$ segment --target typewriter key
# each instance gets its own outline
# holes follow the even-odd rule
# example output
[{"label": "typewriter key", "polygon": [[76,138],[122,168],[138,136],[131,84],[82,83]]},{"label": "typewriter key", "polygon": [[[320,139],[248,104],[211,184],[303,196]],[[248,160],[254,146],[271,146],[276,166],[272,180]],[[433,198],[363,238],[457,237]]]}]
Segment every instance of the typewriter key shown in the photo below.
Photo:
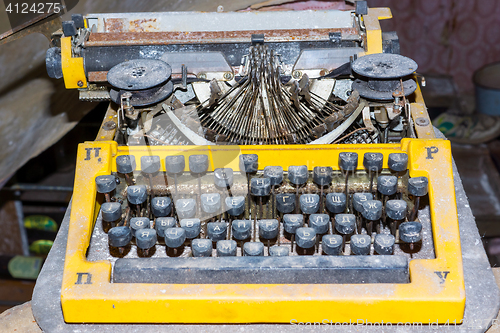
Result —
[{"label": "typewriter key", "polygon": [[156,219],[155,224],[155,228],[159,237],[165,237],[165,231],[166,229],[175,227],[176,223],[175,219],[172,217],[160,217]]},{"label": "typewriter key", "polygon": [[106,222],[113,222],[118,221],[121,217],[121,204],[117,202],[106,202],[101,205],[101,209],[102,219]]},{"label": "typewriter key", "polygon": [[270,179],[271,183],[271,196],[272,206],[271,211],[272,209],[273,219],[275,216],[275,202],[276,198],[275,196],[274,187],[277,186],[282,183],[283,179],[283,168],[280,166],[266,166],[264,169],[264,177],[266,177]]},{"label": "typewriter key", "polygon": [[191,246],[193,257],[210,257],[212,254],[212,244],[211,240],[207,239],[193,239],[191,243]]},{"label": "typewriter key", "polygon": [[201,223],[199,219],[182,219],[181,221],[180,219],[180,224],[181,228],[185,230],[185,234],[187,239],[193,239],[199,236],[201,229]]},{"label": "typewriter key", "polygon": [[370,250],[371,238],[369,235],[358,234],[356,235],[351,236],[350,244],[351,248],[351,252],[356,255],[368,255],[370,254]]},{"label": "typewriter key", "polygon": [[343,213],[346,209],[346,198],[345,193],[328,193],[326,197],[326,207],[329,212],[333,214]]},{"label": "typewriter key", "polygon": [[342,236],[338,235],[324,235],[322,238],[322,250],[325,254],[330,255],[340,255],[342,251],[343,245],[343,240]]},{"label": "typewriter key", "polygon": [[159,171],[161,167],[160,158],[159,156],[142,156],[141,159],[141,168],[142,172],[148,175],[150,190],[151,195],[154,196],[153,183],[152,178],[152,174],[153,174]]},{"label": "typewriter key", "polygon": [[369,174],[370,179],[369,192],[372,193],[373,191],[373,183],[374,175],[381,171],[382,170],[383,162],[383,154],[379,153],[365,153],[364,156],[363,161],[363,165],[368,172]]},{"label": "typewriter key", "polygon": [[335,230],[339,233],[344,236],[353,234],[356,228],[356,219],[355,215],[351,214],[337,214],[335,217]]},{"label": "typewriter key", "polygon": [[206,155],[193,155],[189,156],[189,167],[191,172],[195,174],[201,174],[207,172],[208,168],[208,156]]},{"label": "typewriter key", "polygon": [[95,177],[96,188],[97,186],[97,192],[105,195],[106,202],[111,202],[110,192],[112,192],[116,187],[116,177],[112,175],[104,175],[100,176]]},{"label": "typewriter key", "polygon": [[346,202],[346,206],[349,207],[349,190],[348,183],[349,173],[350,171],[354,172],[356,170],[358,162],[358,155],[357,153],[349,152],[341,152],[339,155],[339,167],[344,173],[345,171],[345,190]]},{"label": "typewriter key", "polygon": [[235,256],[237,255],[237,245],[236,241],[232,240],[221,240],[216,243],[216,247],[217,255],[218,257]]},{"label": "typewriter key", "polygon": [[316,233],[314,229],[313,228],[305,227],[301,227],[296,230],[296,240],[297,246],[298,246],[304,249],[308,249],[314,247],[316,243]]},{"label": "typewriter key", "polygon": [[248,242],[244,244],[243,249],[243,255],[246,256],[264,256],[264,244],[260,242]]},{"label": "typewriter key", "polygon": [[311,214],[309,218],[309,227],[313,228],[316,232],[316,251],[319,251],[319,237],[320,235],[328,233],[329,229],[330,222],[330,218],[329,215],[325,214]]},{"label": "typewriter key", "polygon": [[260,197],[264,196],[268,196],[270,194],[271,186],[271,182],[270,178],[252,178],[250,187],[252,195]]},{"label": "typewriter key", "polygon": [[157,239],[157,235],[155,230],[153,229],[141,229],[143,230],[138,230],[135,235],[137,247],[142,250],[144,255],[148,257],[149,251],[149,249],[155,246]]},{"label": "typewriter key", "polygon": [[131,185],[133,186],[128,186],[127,191],[127,199],[129,203],[136,206],[136,216],[140,216],[141,214],[141,209],[140,205],[146,201],[147,197],[147,191],[146,186],[142,185]]},{"label": "typewriter key", "polygon": [[117,227],[114,227],[109,230],[108,235],[108,242],[109,246],[118,248],[120,254],[124,254],[124,247],[128,245],[132,238],[132,233],[129,227],[121,226]]},{"label": "typewriter key", "polygon": [[244,208],[245,198],[242,196],[238,196],[234,197],[226,197],[225,200],[226,208],[229,215],[236,217],[241,215],[244,211],[245,207]]},{"label": "typewriter key", "polygon": [[371,235],[373,230],[373,222],[379,221],[381,217],[383,205],[381,201],[373,200],[369,200],[363,203],[363,209],[362,216],[366,219],[367,225],[367,231],[368,235]]},{"label": "typewriter key", "polygon": [[269,256],[279,256],[277,257],[285,256],[289,256],[289,248],[285,246],[279,246],[275,245],[271,247],[270,247],[268,251],[269,251]]},{"label": "typewriter key", "polygon": [[368,201],[371,200],[373,200],[373,194],[369,193],[354,193],[353,196],[353,206],[354,210],[360,213],[364,212],[363,211],[363,204]]},{"label": "typewriter key", "polygon": [[185,157],[182,155],[175,155],[171,156],[166,156],[165,161],[166,171],[169,173],[174,174],[174,175],[183,173],[183,172],[185,168]]},{"label": "typewriter key", "polygon": [[209,214],[220,213],[221,209],[221,201],[220,194],[218,193],[206,193],[201,195],[201,207],[203,211],[204,212]]},{"label": "typewriter key", "polygon": [[377,180],[377,188],[378,192],[385,196],[389,196],[395,194],[397,190],[398,180],[396,176],[379,176]]},{"label": "typewriter key", "polygon": [[267,240],[267,244],[268,250],[269,251],[270,244],[270,240],[273,239],[277,238],[279,233],[279,224],[278,220],[274,219],[266,219],[264,220],[260,220],[259,223],[259,237],[263,240]]},{"label": "typewriter key", "polygon": [[285,232],[290,234],[291,236],[291,250],[293,253],[294,246],[294,242],[295,238],[296,230],[304,226],[304,218],[302,214],[285,214],[283,217],[284,228]]},{"label": "typewriter key", "polygon": [[145,217],[135,217],[130,220],[130,227],[133,236],[136,236],[136,233],[138,230],[150,228],[150,222],[149,218]]},{"label": "typewriter key", "polygon": [[300,207],[303,214],[314,214],[318,211],[319,207],[319,196],[316,194],[304,194],[300,196]]},{"label": "typewriter key", "polygon": [[276,195],[276,207],[279,212],[283,214],[287,214],[293,212],[295,209],[296,198],[295,194],[281,193]]},{"label": "typewriter key", "polygon": [[239,156],[240,162],[240,169],[242,173],[253,173],[257,172],[258,168],[258,155],[256,154],[243,154]]},{"label": "typewriter key", "polygon": [[428,191],[428,181],[427,177],[416,177],[408,179],[408,191],[414,198],[414,206],[410,215],[409,218],[410,221],[414,220],[416,217],[420,203],[420,197],[427,195]]},{"label": "typewriter key", "polygon": [[408,243],[410,244],[410,248],[412,251],[414,247],[414,243],[415,243],[419,242],[422,238],[422,233],[421,235],[422,228],[422,224],[418,222],[405,222],[399,225],[399,237],[402,242]]},{"label": "typewriter key", "polygon": [[377,234],[374,239],[374,251],[380,255],[390,255],[394,253],[395,237],[391,234]]},{"label": "typewriter key", "polygon": [[129,185],[129,186],[134,184],[132,180],[129,175],[129,173],[133,172],[136,168],[135,156],[131,155],[121,155],[116,158],[116,162],[117,172],[125,175],[127,185]]},{"label": "typewriter key", "polygon": [[227,234],[227,226],[225,222],[211,222],[207,224],[207,237],[213,241],[214,242],[220,241],[225,239]]},{"label": "typewriter key", "polygon": [[319,208],[321,212],[324,212],[323,205],[323,187],[330,184],[332,180],[333,171],[331,167],[315,167],[313,170],[313,180],[320,188],[320,208]]},{"label": "typewriter key", "polygon": [[302,165],[300,166],[289,166],[288,171],[288,178],[291,183],[295,185],[302,185],[306,183],[308,178],[308,170],[306,165]]},{"label": "typewriter key", "polygon": [[172,207],[171,200],[169,197],[156,197],[152,199],[151,204],[152,212],[155,217],[165,217],[169,215]]},{"label": "typewriter key", "polygon": [[390,225],[391,233],[395,236],[398,221],[404,220],[406,216],[407,212],[407,203],[403,200],[387,200],[385,207],[386,216],[391,219]]},{"label": "typewriter key", "polygon": [[250,220],[234,220],[232,224],[232,236],[237,240],[241,241],[249,239],[251,235],[252,224]]},{"label": "typewriter key", "polygon": [[195,216],[196,212],[196,202],[194,199],[188,198],[190,199],[178,199],[175,204],[176,211],[179,219],[191,218]]},{"label": "typewriter key", "polygon": [[407,170],[408,162],[408,155],[405,153],[391,153],[390,155],[389,153],[388,163],[388,167],[392,170],[398,172],[406,171]]},{"label": "typewriter key", "polygon": [[229,168],[218,168],[214,170],[214,184],[218,187],[226,189],[227,188],[233,185],[233,169]]},{"label": "typewriter key", "polygon": [[164,236],[165,243],[167,247],[176,249],[177,248],[181,247],[184,243],[186,239],[186,233],[185,229],[176,227],[172,228],[169,228],[165,230],[165,238]]}]

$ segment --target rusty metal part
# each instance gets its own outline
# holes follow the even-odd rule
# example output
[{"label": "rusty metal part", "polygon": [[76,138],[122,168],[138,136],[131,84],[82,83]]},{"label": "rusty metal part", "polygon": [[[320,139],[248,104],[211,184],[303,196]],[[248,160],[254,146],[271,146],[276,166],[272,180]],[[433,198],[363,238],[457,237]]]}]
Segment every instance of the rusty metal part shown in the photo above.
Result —
[{"label": "rusty metal part", "polygon": [[[98,133],[96,137],[96,141],[112,141],[115,135],[118,122],[118,114],[117,105],[110,103],[107,109],[100,128]],[[110,124],[112,122],[114,126]]]}]

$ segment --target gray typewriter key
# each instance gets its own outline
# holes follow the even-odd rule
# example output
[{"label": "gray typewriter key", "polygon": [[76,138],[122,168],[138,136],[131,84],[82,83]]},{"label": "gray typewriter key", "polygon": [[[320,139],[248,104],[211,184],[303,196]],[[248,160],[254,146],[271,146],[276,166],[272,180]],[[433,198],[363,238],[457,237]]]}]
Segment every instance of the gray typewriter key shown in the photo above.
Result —
[{"label": "gray typewriter key", "polygon": [[207,213],[213,214],[214,213],[219,213],[221,210],[221,201],[220,194],[218,193],[207,193],[201,195],[201,207],[204,212]]},{"label": "gray typewriter key", "polygon": [[227,226],[225,222],[211,222],[207,224],[207,237],[213,241],[214,242],[220,241],[225,239],[227,235]]},{"label": "gray typewriter key", "polygon": [[85,27],[83,15],[81,14],[73,14],[71,15],[71,19],[75,24],[76,28],[83,28]]},{"label": "gray typewriter key", "polygon": [[146,186],[142,185],[135,185],[131,186],[128,186],[127,191],[127,198],[128,202],[134,205],[139,205],[145,202],[147,198],[147,191]]},{"label": "gray typewriter key", "polygon": [[180,220],[180,227],[186,231],[186,238],[191,239],[193,239],[199,236],[201,229],[201,223],[199,219],[184,219]]},{"label": "gray typewriter key", "polygon": [[179,174],[183,172],[185,168],[185,157],[182,155],[175,155],[171,156],[167,156],[165,159],[165,163],[167,173],[175,174]]},{"label": "gray typewriter key", "polygon": [[232,236],[237,240],[241,240],[239,241],[245,240],[250,238],[251,234],[252,226],[252,222],[249,220],[234,220],[232,223]]},{"label": "gray typewriter key", "polygon": [[339,166],[341,170],[346,171],[355,171],[357,167],[358,161],[358,155],[357,153],[349,152],[343,152],[339,154]]},{"label": "gray typewriter key", "polygon": [[137,247],[144,251],[146,256],[148,253],[147,251],[155,245],[157,240],[157,235],[155,230],[153,229],[144,229],[142,230],[136,231],[136,241]]},{"label": "gray typewriter key", "polygon": [[382,170],[383,162],[383,154],[379,153],[365,153],[364,156],[363,161],[363,165],[368,171],[373,172],[378,172]]},{"label": "gray typewriter key", "polygon": [[77,29],[74,21],[63,21],[62,24],[62,29],[65,37],[75,36],[77,33]]},{"label": "gray typewriter key", "polygon": [[191,247],[193,256],[196,257],[210,257],[212,254],[212,244],[211,240],[207,239],[194,239],[191,243]]},{"label": "gray typewriter key", "polygon": [[296,240],[297,246],[298,246],[305,249],[313,248],[315,246],[316,242],[316,233],[314,229],[313,228],[305,227],[301,227],[296,230]]},{"label": "gray typewriter key", "polygon": [[218,168],[214,170],[214,184],[218,187],[225,188],[229,187],[233,185],[233,169],[229,168]]},{"label": "gray typewriter key", "polygon": [[108,194],[114,190],[115,190],[116,186],[116,177],[113,175],[103,175],[101,176],[97,176],[95,179],[98,194],[99,193]]},{"label": "gray typewriter key", "polygon": [[216,243],[217,257],[236,256],[237,254],[237,245],[236,241],[232,240],[221,240]]},{"label": "gray typewriter key", "polygon": [[319,208],[319,195],[315,194],[304,194],[300,196],[300,207],[303,214],[313,214],[317,212]]},{"label": "gray typewriter key", "polygon": [[244,212],[245,206],[245,198],[242,196],[238,196],[234,197],[227,197],[226,196],[225,201],[227,212],[228,214],[235,217],[240,215]]},{"label": "gray typewriter key", "polygon": [[326,207],[329,212],[333,214],[336,214],[344,212],[346,208],[346,197],[345,193],[328,193],[326,197]]},{"label": "gray typewriter key", "polygon": [[342,236],[338,235],[324,235],[322,238],[322,251],[328,255],[340,255],[343,247],[343,240]]},{"label": "gray typewriter key", "polygon": [[270,194],[271,186],[271,182],[269,178],[253,178],[252,177],[250,186],[251,192],[252,195],[260,197],[269,195]]},{"label": "gray typewriter key", "polygon": [[410,249],[414,250],[413,249],[413,244],[419,242],[422,238],[422,233],[421,235],[422,228],[422,224],[418,222],[405,222],[399,225],[399,237],[402,242],[409,243],[410,245]]},{"label": "gray typewriter key", "polygon": [[385,210],[387,217],[388,217],[393,220],[402,220],[406,217],[407,211],[407,203],[403,200],[388,200],[386,203]]},{"label": "gray typewriter key", "polygon": [[159,171],[161,166],[160,160],[160,156],[142,156],[141,159],[141,171],[148,174],[151,174]]},{"label": "gray typewriter key", "polygon": [[328,233],[329,229],[330,219],[329,215],[325,214],[311,214],[309,218],[309,227],[313,228],[316,232],[316,234],[320,235],[323,234]]},{"label": "gray typewriter key", "polygon": [[373,194],[369,193],[354,193],[353,196],[353,206],[356,211],[362,213],[363,211],[363,204],[369,200],[373,200]]},{"label": "gray typewriter key", "polygon": [[388,163],[388,167],[392,170],[398,172],[405,171],[407,170],[408,162],[408,155],[405,153],[391,153],[390,155],[389,153]]},{"label": "gray typewriter key", "polygon": [[377,180],[377,189],[381,194],[390,196],[391,195],[395,194],[397,190],[397,184],[398,180],[396,176],[379,176]]},{"label": "gray typewriter key", "polygon": [[170,248],[176,248],[181,247],[184,243],[186,239],[186,234],[185,229],[176,227],[172,228],[169,228],[165,230],[165,232],[164,237],[166,246]]},{"label": "gray typewriter key", "polygon": [[135,217],[130,219],[130,226],[132,233],[133,237],[134,235],[135,237],[138,230],[150,228],[150,222],[149,218],[145,217]]},{"label": "gray typewriter key", "polygon": [[[113,247],[122,248],[128,245],[132,238],[132,233],[129,227],[123,226],[117,226],[119,227],[114,227],[109,230],[108,235],[108,240],[109,246]],[[124,249],[121,249],[120,253],[122,253]]]},{"label": "gray typewriter key", "polygon": [[276,207],[278,211],[284,214],[287,214],[292,212],[295,210],[295,206],[296,198],[295,194],[294,194],[281,193],[276,195]]},{"label": "gray typewriter key", "polygon": [[196,210],[196,201],[193,199],[180,199],[178,200],[177,200],[175,205],[176,211],[177,214],[179,219],[191,218],[195,216]]},{"label": "gray typewriter key", "polygon": [[121,204],[117,202],[106,202],[101,205],[101,209],[102,219],[107,222],[113,222],[119,220],[121,217],[122,212],[121,211]]},{"label": "gray typewriter key", "polygon": [[171,211],[172,206],[171,199],[168,197],[156,197],[152,199],[151,204],[152,212],[155,217],[164,217],[169,215]]},{"label": "gray typewriter key", "polygon": [[369,255],[370,253],[371,236],[361,234],[351,236],[350,242],[351,252],[356,255]]},{"label": "gray typewriter key", "polygon": [[331,167],[315,167],[313,170],[313,180],[316,184],[320,186],[324,186],[330,184],[332,180],[333,171]]},{"label": "gray typewriter key", "polygon": [[261,242],[248,242],[244,244],[243,249],[244,256],[264,256],[264,244]]},{"label": "gray typewriter key", "polygon": [[339,233],[343,235],[349,235],[354,233],[356,226],[356,218],[354,214],[339,214],[335,216],[335,230]]},{"label": "gray typewriter key", "polygon": [[363,209],[362,214],[364,218],[371,221],[375,221],[380,219],[381,217],[382,211],[382,207],[383,205],[381,201],[375,200],[369,200],[363,203]]},{"label": "gray typewriter key", "polygon": [[266,219],[264,220],[260,220],[259,223],[259,237],[262,239],[268,240],[276,238],[278,236],[279,224],[278,220],[274,219]]},{"label": "gray typewriter key", "polygon": [[240,162],[240,169],[242,173],[253,173],[257,172],[258,168],[258,155],[254,154],[243,154],[239,156]]},{"label": "gray typewriter key", "polygon": [[191,172],[197,174],[205,173],[208,169],[208,156],[206,155],[192,155],[190,156],[189,157],[189,167]]},{"label": "gray typewriter key", "polygon": [[289,252],[290,252],[289,248],[285,246],[281,246],[275,245],[269,248],[269,255],[271,256],[275,256],[279,257],[284,256],[289,256]]},{"label": "gray typewriter key", "polygon": [[295,185],[301,185],[306,183],[308,178],[308,170],[306,165],[301,165],[299,166],[289,166],[288,169],[288,178],[291,183]]},{"label": "gray typewriter key", "polygon": [[264,169],[264,177],[270,178],[271,186],[276,186],[282,183],[283,179],[283,168],[280,166],[266,166]]},{"label": "gray typewriter key", "polygon": [[394,253],[395,238],[393,235],[389,234],[377,234],[374,239],[374,251],[380,255],[390,255]]},{"label": "gray typewriter key", "polygon": [[160,217],[156,219],[155,224],[155,228],[159,237],[164,237],[166,229],[175,227],[176,223],[175,219],[172,217]]},{"label": "gray typewriter key", "polygon": [[120,173],[125,174],[133,172],[136,168],[136,165],[135,156],[131,155],[121,155],[116,158],[116,163],[117,171]]},{"label": "gray typewriter key", "polygon": [[410,215],[409,219],[410,221],[415,219],[417,214],[420,203],[420,197],[425,196],[428,192],[428,181],[427,177],[415,177],[408,180],[408,190],[409,194],[413,195],[414,199],[414,206]]},{"label": "gray typewriter key", "polygon": [[304,218],[302,214],[285,214],[283,217],[284,229],[287,233],[294,234],[298,228],[301,228],[304,224]]}]

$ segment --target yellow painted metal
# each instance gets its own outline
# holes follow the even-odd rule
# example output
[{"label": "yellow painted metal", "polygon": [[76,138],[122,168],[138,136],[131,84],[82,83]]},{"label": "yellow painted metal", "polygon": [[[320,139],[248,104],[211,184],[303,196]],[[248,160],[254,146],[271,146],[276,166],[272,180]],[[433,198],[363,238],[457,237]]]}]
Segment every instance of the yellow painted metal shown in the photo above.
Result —
[{"label": "yellow painted metal", "polygon": [[[415,92],[415,102],[410,104],[410,111],[417,137],[422,139],[426,139],[435,138],[434,130],[430,119],[427,110],[422,94],[420,86],[417,83],[417,89]],[[427,121],[427,125],[419,125],[417,119],[422,118]],[[418,82],[416,77],[413,78]]]},{"label": "yellow painted metal", "polygon": [[392,14],[390,8],[368,8],[368,14],[363,16],[363,19],[366,30],[366,54],[382,53],[382,31],[380,25],[379,20],[388,19],[392,18]]},{"label": "yellow painted metal", "polygon": [[[360,320],[376,323],[431,323],[460,322],[464,316],[465,296],[458,223],[451,160],[450,142],[443,140],[402,139],[401,144],[365,145],[218,146],[118,147],[115,142],[87,142],[79,146],[75,182],[61,295],[63,313],[66,322],[153,323],[185,323],[320,322],[356,322]],[[364,152],[383,152],[386,168],[388,153],[405,152],[409,154],[409,172],[412,177],[425,176],[429,178],[429,201],[431,209],[431,219],[436,258],[410,261],[410,284],[299,284],[295,285],[219,284],[149,284],[111,283],[111,265],[109,261],[89,262],[85,256],[99,207],[96,198],[95,177],[114,171],[116,155],[133,154],[138,162],[143,155],[158,155],[163,160],[167,155],[180,154],[186,156],[203,153],[210,156],[212,168],[226,166],[238,169],[238,156],[243,153],[258,153],[260,165],[280,165],[286,169],[289,165],[330,166],[338,170],[338,154],[344,152],[357,152],[361,157]],[[364,168],[360,157],[358,169]]]},{"label": "yellow painted metal", "polygon": [[73,57],[72,53],[71,42],[71,37],[62,37],[61,40],[61,55],[62,69],[65,86],[68,89],[87,88],[87,80],[85,74],[82,57]]}]

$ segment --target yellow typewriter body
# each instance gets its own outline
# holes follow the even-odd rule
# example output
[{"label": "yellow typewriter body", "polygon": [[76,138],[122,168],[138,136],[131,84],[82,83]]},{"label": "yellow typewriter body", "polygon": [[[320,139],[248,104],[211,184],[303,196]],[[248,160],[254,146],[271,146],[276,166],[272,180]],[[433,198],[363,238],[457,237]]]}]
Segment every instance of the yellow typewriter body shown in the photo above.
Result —
[{"label": "yellow typewriter body", "polygon": [[[88,15],[78,34],[61,36],[61,73],[67,88],[79,88],[81,100],[112,100],[96,140],[79,145],[61,296],[64,320],[69,323],[239,323],[346,322],[423,323],[460,323],[464,314],[465,294],[450,145],[448,141],[435,138],[418,84],[407,86],[402,79],[396,79],[403,89],[378,102],[356,101],[352,120],[367,127],[346,127],[352,129],[347,140],[341,132],[325,144],[320,138],[334,132],[336,127],[309,125],[315,134],[308,136],[284,136],[271,144],[256,133],[254,145],[247,141],[232,142],[229,131],[210,136],[218,127],[211,127],[205,132],[207,140],[197,138],[177,144],[167,144],[149,132],[139,139],[136,132],[121,131],[131,140],[125,145],[119,135],[125,120],[133,119],[134,113],[123,93],[116,99],[106,82],[112,69],[91,65],[95,55],[115,47],[133,47],[145,44],[150,46],[179,44],[178,34],[185,35],[185,44],[199,43],[199,34],[193,31],[165,33],[165,29],[149,16],[142,20],[135,20],[140,13],[129,16],[125,14]],[[339,154],[343,152],[357,153],[359,157],[354,173],[364,173],[363,157],[365,153],[381,153],[383,157],[382,174],[389,174],[388,158],[390,153],[406,153],[408,157],[406,178],[428,177],[428,204],[430,208],[430,229],[433,254],[427,258],[411,258],[408,263],[408,281],[400,283],[309,283],[303,280],[292,283],[217,283],[216,279],[207,283],[137,283],[113,281],[113,265],[110,260],[88,260],[88,251],[104,199],[97,191],[95,178],[104,175],[117,175],[116,158],[123,155],[133,156],[139,161],[144,156],[158,156],[161,162],[159,173],[166,173],[165,157],[182,155],[187,162],[192,155],[208,155],[208,174],[219,168],[230,168],[240,173],[239,155],[257,154],[260,177],[265,166],[281,166],[285,171],[291,166],[306,165],[309,173],[316,167],[331,167],[334,174],[338,176],[330,186],[340,188]],[[207,37],[206,44],[249,42],[253,45],[313,39],[317,43],[347,43],[351,60],[383,52],[383,39],[378,20],[392,17],[388,8],[362,9],[338,16],[340,28],[317,30],[317,35],[298,34],[296,38],[270,34],[271,27],[261,35],[230,33]],[[226,72],[194,71],[194,78],[201,111],[222,102],[206,102],[220,92],[212,85],[208,88],[208,81],[219,80],[235,87],[235,74],[244,72],[249,62],[240,66],[232,62]],[[301,68],[296,65],[282,68],[303,90],[309,79],[334,72],[338,64],[330,68]],[[388,128],[373,110],[386,112],[394,117],[406,117],[405,135],[391,141]],[[172,78],[182,79],[184,89],[189,77],[183,63],[179,74],[172,64]],[[280,91],[295,101],[300,97],[287,88]],[[333,104],[328,97],[321,99],[321,109]],[[136,116],[142,127],[152,118]],[[345,108],[352,100],[346,95],[340,105]],[[368,133],[361,142],[352,134]],[[410,77],[416,81],[415,68],[410,68]],[[143,114],[157,112],[155,108],[146,108]],[[211,123],[206,118],[200,122],[208,128]],[[319,108],[316,104],[307,110],[314,113]],[[206,94],[198,87],[206,82]],[[230,96],[231,91],[223,90],[221,95]],[[408,195],[407,190],[402,186],[401,195]],[[411,95],[404,93],[405,88],[414,91]],[[395,114],[399,105],[404,112]],[[356,192],[349,187],[347,194]],[[320,40],[327,30],[325,40]],[[186,164],[184,172],[190,171]]]}]

